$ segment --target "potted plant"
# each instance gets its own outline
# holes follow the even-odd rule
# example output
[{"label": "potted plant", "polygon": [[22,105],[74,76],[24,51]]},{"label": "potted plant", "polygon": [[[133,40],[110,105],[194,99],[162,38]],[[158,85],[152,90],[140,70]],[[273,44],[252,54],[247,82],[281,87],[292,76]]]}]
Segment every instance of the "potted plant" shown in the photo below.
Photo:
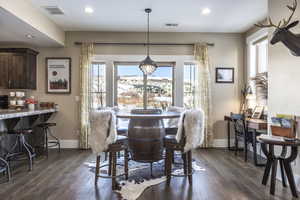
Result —
[{"label": "potted plant", "polygon": [[26,104],[28,105],[28,109],[31,110],[35,110],[35,104],[37,104],[37,102],[32,95],[30,98],[26,99]]}]

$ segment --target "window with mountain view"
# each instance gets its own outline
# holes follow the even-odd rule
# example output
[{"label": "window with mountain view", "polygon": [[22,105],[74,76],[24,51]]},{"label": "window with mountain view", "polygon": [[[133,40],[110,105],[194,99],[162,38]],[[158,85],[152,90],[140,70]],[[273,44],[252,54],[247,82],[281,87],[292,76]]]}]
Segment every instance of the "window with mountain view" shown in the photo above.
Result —
[{"label": "window with mountain view", "polygon": [[[139,68],[137,64],[116,64],[117,78],[117,102],[118,106],[122,109],[143,108],[143,74]],[[173,65],[169,64],[160,64],[154,73],[147,77],[147,82],[148,108],[160,108],[164,109],[169,106],[173,104]]]},{"label": "window with mountain view", "polygon": [[103,63],[92,63],[91,78],[91,105],[92,109],[98,109],[106,106],[106,93],[105,74],[105,64]]}]

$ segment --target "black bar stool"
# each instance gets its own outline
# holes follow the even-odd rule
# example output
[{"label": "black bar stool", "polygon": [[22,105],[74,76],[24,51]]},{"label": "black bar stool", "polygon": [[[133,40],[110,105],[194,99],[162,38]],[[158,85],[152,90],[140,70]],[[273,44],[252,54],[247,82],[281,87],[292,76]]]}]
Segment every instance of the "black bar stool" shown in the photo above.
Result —
[{"label": "black bar stool", "polygon": [[10,181],[11,177],[10,168],[9,164],[4,158],[0,157],[0,173],[5,173],[7,178],[7,181]]},{"label": "black bar stool", "polygon": [[16,141],[14,145],[10,150],[10,154],[9,152],[6,156],[6,159],[9,163],[11,161],[15,161],[28,160],[29,167],[29,171],[31,171],[33,167],[33,160],[36,156],[35,149],[29,144],[28,143],[25,138],[25,135],[29,135],[33,132],[32,129],[19,129],[21,130],[16,130],[8,131],[8,134],[13,134],[17,136]]},{"label": "black bar stool", "polygon": [[[48,149],[54,147],[58,146],[58,150],[60,153],[60,141],[57,137],[53,135],[51,130],[50,127],[56,126],[56,123],[50,123],[44,122],[46,123],[41,123],[37,125],[37,127],[42,129],[42,131],[44,134],[44,150],[46,151],[46,155],[48,158]],[[49,141],[49,136],[54,140]]]}]

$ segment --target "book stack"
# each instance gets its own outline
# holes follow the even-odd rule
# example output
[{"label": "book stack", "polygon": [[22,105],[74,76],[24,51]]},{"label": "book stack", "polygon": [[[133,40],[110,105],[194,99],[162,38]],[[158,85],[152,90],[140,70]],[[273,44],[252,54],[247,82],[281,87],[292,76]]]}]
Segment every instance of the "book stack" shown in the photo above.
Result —
[{"label": "book stack", "polygon": [[296,136],[296,123],[295,116],[278,114],[276,117],[272,117],[271,119],[272,123],[271,127],[272,135],[276,136],[280,136],[288,138],[295,138]]}]

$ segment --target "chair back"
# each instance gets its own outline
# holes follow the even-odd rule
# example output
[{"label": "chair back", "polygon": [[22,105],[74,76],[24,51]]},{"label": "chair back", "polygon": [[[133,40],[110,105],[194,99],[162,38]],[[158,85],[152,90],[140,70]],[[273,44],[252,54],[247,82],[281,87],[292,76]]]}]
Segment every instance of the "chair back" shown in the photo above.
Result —
[{"label": "chair back", "polygon": [[231,112],[231,118],[234,124],[234,129],[236,134],[239,135],[244,135],[247,130],[246,129],[246,123],[244,115],[240,114],[232,114]]}]

